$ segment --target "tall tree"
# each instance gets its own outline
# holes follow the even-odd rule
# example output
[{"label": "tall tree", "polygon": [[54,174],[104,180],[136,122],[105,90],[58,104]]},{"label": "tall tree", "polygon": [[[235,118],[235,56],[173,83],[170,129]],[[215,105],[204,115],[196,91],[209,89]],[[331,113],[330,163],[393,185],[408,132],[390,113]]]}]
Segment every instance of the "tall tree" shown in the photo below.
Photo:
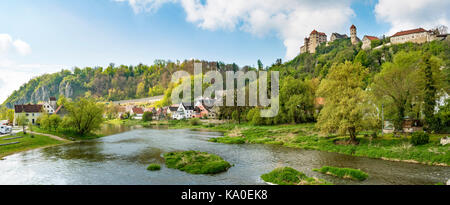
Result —
[{"label": "tall tree", "polygon": [[68,111],[68,116],[72,125],[76,132],[82,136],[91,132],[96,129],[98,129],[103,121],[104,105],[97,103],[92,99],[79,98],[77,101],[68,103],[65,106]]},{"label": "tall tree", "polygon": [[356,138],[357,132],[363,130],[376,121],[375,118],[376,115],[373,108],[368,102],[368,96],[364,89],[364,80],[368,74],[368,70],[359,63],[352,63],[347,61],[347,62],[335,65],[331,68],[327,77],[321,83],[318,90],[318,95],[325,98],[325,105],[319,115],[317,126],[323,133],[329,133],[350,134],[350,142],[356,144],[357,142]]}]

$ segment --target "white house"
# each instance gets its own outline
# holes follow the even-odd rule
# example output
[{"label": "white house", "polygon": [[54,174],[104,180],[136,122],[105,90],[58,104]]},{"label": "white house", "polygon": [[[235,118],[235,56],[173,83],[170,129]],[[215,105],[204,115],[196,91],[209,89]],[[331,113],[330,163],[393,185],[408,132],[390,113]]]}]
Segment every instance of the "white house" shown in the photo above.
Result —
[{"label": "white house", "polygon": [[173,119],[179,120],[186,119],[191,119],[194,114],[194,106],[188,105],[185,103],[181,103],[178,108],[177,111],[172,114]]}]

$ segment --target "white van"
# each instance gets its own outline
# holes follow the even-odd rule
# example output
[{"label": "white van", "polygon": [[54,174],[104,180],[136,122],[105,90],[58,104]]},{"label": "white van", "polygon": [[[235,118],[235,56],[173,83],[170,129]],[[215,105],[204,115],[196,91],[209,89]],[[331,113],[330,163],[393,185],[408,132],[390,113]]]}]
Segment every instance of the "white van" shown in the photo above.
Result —
[{"label": "white van", "polygon": [[0,128],[0,134],[8,134],[12,132],[12,128],[11,126],[1,125]]}]

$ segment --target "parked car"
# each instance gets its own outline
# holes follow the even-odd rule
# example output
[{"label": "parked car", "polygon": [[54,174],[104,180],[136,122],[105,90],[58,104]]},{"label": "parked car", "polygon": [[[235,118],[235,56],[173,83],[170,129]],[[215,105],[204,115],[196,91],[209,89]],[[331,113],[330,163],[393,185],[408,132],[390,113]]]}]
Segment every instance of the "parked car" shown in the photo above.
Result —
[{"label": "parked car", "polygon": [[0,128],[0,134],[8,134],[12,132],[12,127],[10,126],[1,125]]}]

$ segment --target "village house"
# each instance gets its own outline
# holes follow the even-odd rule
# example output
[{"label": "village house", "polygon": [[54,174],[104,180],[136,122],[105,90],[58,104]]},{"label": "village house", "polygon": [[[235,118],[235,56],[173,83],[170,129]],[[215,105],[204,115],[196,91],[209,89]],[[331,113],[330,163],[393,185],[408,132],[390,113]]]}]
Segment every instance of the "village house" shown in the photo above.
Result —
[{"label": "village house", "polygon": [[178,108],[176,112],[174,113],[173,114],[172,118],[178,120],[187,119],[191,119],[194,114],[194,106],[189,105],[186,103],[181,103]]},{"label": "village house", "polygon": [[365,35],[362,41],[363,42],[362,47],[362,49],[371,49],[371,45],[372,41],[376,40],[380,40],[379,38],[372,36]]},{"label": "village house", "polygon": [[48,102],[43,103],[43,109],[49,114],[54,114],[57,109],[58,109],[57,104],[56,98],[54,97],[50,97]]},{"label": "village house", "polygon": [[37,104],[28,104],[26,105],[15,105],[14,108],[15,113],[14,116],[14,122],[13,124],[17,126],[18,125],[18,121],[17,120],[21,117],[25,117],[25,118],[27,122],[31,122],[32,124],[36,124],[37,120],[41,115],[43,111],[43,105]]},{"label": "village house", "polygon": [[179,104],[174,104],[170,106],[169,106],[167,110],[166,111],[167,118],[174,119],[175,119],[173,115],[176,114],[177,110],[178,110]]},{"label": "village house", "polygon": [[133,107],[130,113],[133,119],[136,119],[141,120],[143,117],[144,112],[143,108],[135,107]]},{"label": "village house", "polygon": [[419,28],[415,29],[403,31],[398,32],[392,36],[391,35],[390,42],[393,44],[400,44],[408,42],[416,43],[420,44],[421,43],[429,42],[435,40],[435,36],[434,36],[432,31],[429,31],[422,28]]}]

